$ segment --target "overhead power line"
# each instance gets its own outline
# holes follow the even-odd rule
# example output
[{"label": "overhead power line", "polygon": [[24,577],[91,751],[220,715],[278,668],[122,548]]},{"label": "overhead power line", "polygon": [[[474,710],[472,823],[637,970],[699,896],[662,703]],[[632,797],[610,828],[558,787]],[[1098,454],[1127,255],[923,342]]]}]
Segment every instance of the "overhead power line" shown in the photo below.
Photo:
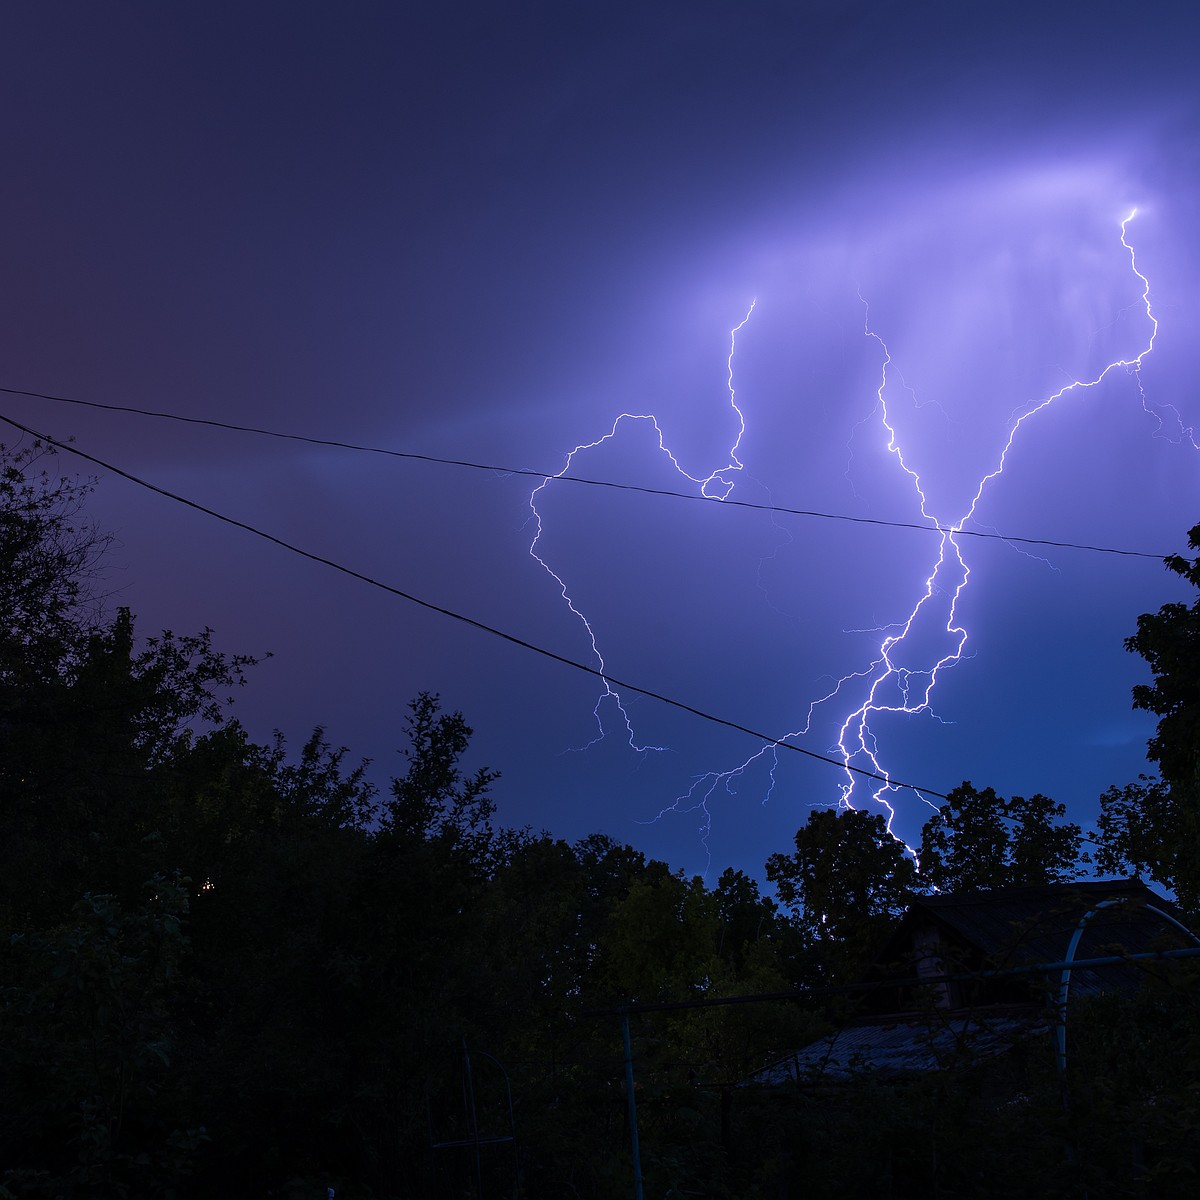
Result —
[{"label": "overhead power line", "polygon": [[956,528],[939,524],[925,524],[793,508],[736,499],[722,499],[701,494],[608,481],[579,476],[508,467],[315,437],[275,430],[130,406],[110,404],[9,387],[0,386],[1,393],[114,412],[120,412],[327,447],[507,475],[568,482],[623,491],[695,501],[777,514],[925,532],[952,533],[959,536],[1162,561],[1170,555],[1072,542]]},{"label": "overhead power line", "polygon": [[945,793],[894,779],[835,759],[718,716],[564,656],[453,610],[421,598],[325,557],[299,547],[263,530],[156,485],[84,451],[72,444],[59,441],[1,413],[0,420],[49,445],[74,455],[159,495],[272,543],[283,549],[426,609],[467,625],[519,647],[628,691],[639,694],[723,727],[748,735],[762,742],[901,789],[908,789],[927,796],[948,799]]}]

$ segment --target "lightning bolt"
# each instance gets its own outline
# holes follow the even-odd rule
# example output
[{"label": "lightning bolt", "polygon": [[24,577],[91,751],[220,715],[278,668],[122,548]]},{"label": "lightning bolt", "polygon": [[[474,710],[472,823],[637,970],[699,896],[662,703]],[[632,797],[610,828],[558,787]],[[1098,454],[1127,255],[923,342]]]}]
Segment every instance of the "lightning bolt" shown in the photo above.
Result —
[{"label": "lightning bolt", "polygon": [[[933,527],[940,527],[937,553],[909,613],[886,631],[869,666],[839,680],[832,690],[809,707],[809,725],[816,709],[859,683],[861,697],[839,726],[835,750],[847,766],[862,765],[887,778],[889,773],[879,754],[877,727],[880,718],[926,714],[936,717],[931,698],[941,674],[962,661],[969,637],[957,614],[971,575],[958,535],[974,517],[985,493],[1003,474],[1011,452],[1028,424],[1039,414],[1068,395],[1096,388],[1111,374],[1122,369],[1134,376],[1144,408],[1150,413],[1141,379],[1141,366],[1154,347],[1159,325],[1151,307],[1149,279],[1138,269],[1135,252],[1128,239],[1128,228],[1136,213],[1136,208],[1120,223],[1120,235],[1132,272],[1141,284],[1141,302],[1149,327],[1147,340],[1137,356],[1112,360],[1091,379],[1077,379],[1014,412],[995,466],[982,476],[964,511],[955,518],[931,511],[920,473],[906,459],[888,406],[889,370],[894,361],[883,337],[872,328],[865,303],[864,336],[876,342],[881,352],[880,382],[876,394],[880,422],[888,438],[887,448],[914,489],[922,518]],[[887,813],[889,831],[896,815],[893,800],[897,789],[889,782],[874,788],[869,799]],[[862,778],[847,769],[838,800],[840,807],[852,807]]]},{"label": "lightning bolt", "polygon": [[584,630],[603,681],[603,688],[592,711],[597,731],[592,739],[576,750],[585,750],[610,733],[605,718],[605,709],[615,712],[614,720],[624,730],[629,746],[638,753],[668,750],[668,747],[640,743],[620,693],[608,678],[605,661],[594,626],[582,609],[578,606],[562,576],[553,568],[539,550],[544,535],[544,521],[539,505],[552,485],[571,472],[579,458],[616,439],[624,429],[650,428],[655,438],[657,449],[683,479],[698,487],[700,495],[707,499],[725,500],[732,491],[738,474],[745,469],[737,454],[746,430],[745,416],[737,401],[733,370],[738,335],[750,320],[756,306],[753,301],[744,317],[730,332],[729,350],[726,362],[728,402],[736,421],[736,434],[728,451],[727,461],[704,475],[693,474],[685,469],[668,445],[658,419],[654,414],[623,412],[616,417],[607,432],[589,442],[580,443],[566,455],[562,469],[533,489],[528,500],[534,532],[528,553],[552,579],[567,607]]},{"label": "lightning bolt", "polygon": [[[1148,324],[1148,337],[1137,355],[1111,360],[1092,378],[1075,378],[1056,391],[1013,410],[995,464],[980,477],[968,502],[956,515],[933,510],[922,474],[905,453],[891,409],[891,392],[896,385],[916,396],[902,379],[884,337],[871,325],[869,304],[863,299],[863,336],[878,346],[880,362],[874,409],[889,454],[911,489],[923,520],[937,533],[936,548],[905,616],[873,631],[880,636],[865,665],[840,677],[809,706],[803,726],[779,739],[786,743],[809,735],[819,710],[841,703],[849,705],[830,752],[845,765],[835,804],[846,809],[871,803],[884,812],[891,831],[900,787],[892,782],[880,746],[882,725],[891,719],[927,716],[941,721],[932,704],[938,680],[966,657],[969,638],[958,612],[972,574],[959,536],[977,513],[985,494],[1001,479],[1013,449],[1039,414],[1071,394],[1092,390],[1121,369],[1133,375],[1144,410],[1157,420],[1156,433],[1163,434],[1170,414],[1182,437],[1197,445],[1194,433],[1170,406],[1152,407],[1140,379],[1143,363],[1154,347],[1159,327],[1151,305],[1149,280],[1141,271],[1127,233],[1137,209],[1120,222],[1120,240],[1141,290],[1139,306]],[[738,336],[755,310],[754,304],[731,333],[727,363],[728,402],[737,419],[737,434],[728,452],[728,462],[704,475],[688,473],[669,448],[657,418],[649,413],[621,413],[603,436],[576,446],[567,456],[561,471],[534,489],[529,499],[535,533],[528,551],[555,582],[565,603],[584,629],[602,674],[606,670],[595,628],[573,599],[565,582],[539,551],[544,528],[539,502],[554,481],[569,472],[579,457],[618,437],[624,427],[644,425],[652,431],[658,448],[677,472],[710,499],[727,499],[744,467],[737,455],[747,426],[734,387],[734,359]],[[656,821],[669,814],[697,813],[700,837],[711,862],[712,801],[721,793],[733,796],[749,772],[766,767],[767,786],[760,802],[767,804],[775,793],[780,747],[767,744],[729,770],[705,772],[652,819]],[[640,753],[666,748],[639,743],[618,691],[607,680],[593,712],[598,732],[588,746],[607,735],[604,709],[612,707],[631,747]],[[883,778],[883,783],[864,783],[863,769]],[[869,796],[861,800],[857,792],[870,786]],[[917,791],[918,798],[932,808],[933,804]]]}]

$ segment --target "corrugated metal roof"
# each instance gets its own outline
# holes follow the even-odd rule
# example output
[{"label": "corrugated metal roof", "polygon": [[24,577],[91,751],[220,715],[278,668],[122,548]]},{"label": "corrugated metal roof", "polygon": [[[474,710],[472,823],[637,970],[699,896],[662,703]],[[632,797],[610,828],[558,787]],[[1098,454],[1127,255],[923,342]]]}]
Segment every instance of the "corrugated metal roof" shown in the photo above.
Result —
[{"label": "corrugated metal roof", "polygon": [[1007,1008],[984,1011],[903,1015],[851,1023],[838,1032],[809,1045],[755,1074],[749,1082],[765,1086],[843,1081],[868,1072],[882,1078],[899,1078],[935,1071],[951,1065],[990,1058],[1009,1050],[1015,1043],[1036,1034],[1047,1034],[1049,1027],[1043,1015]]}]

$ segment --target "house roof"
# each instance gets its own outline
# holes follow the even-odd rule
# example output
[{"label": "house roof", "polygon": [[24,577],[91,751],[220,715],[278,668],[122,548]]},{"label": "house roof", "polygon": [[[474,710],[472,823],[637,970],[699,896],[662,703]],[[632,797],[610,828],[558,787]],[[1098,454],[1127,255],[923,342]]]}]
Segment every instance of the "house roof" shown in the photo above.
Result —
[{"label": "house roof", "polygon": [[[1173,906],[1136,879],[1085,882],[918,897],[908,908],[902,928],[910,938],[915,926],[934,923],[949,943],[968,948],[994,968],[1063,961],[1081,921],[1088,917],[1073,958],[1080,959],[1127,951],[1144,951],[1164,945],[1187,945],[1191,940],[1166,917],[1181,920]],[[1135,991],[1144,976],[1133,964],[1103,969],[1081,967],[1072,972],[1071,988],[1074,995]]]},{"label": "house roof", "polygon": [[900,1078],[930,1072],[967,1058],[974,1062],[1004,1053],[1019,1041],[1050,1028],[1043,1014],[1031,1012],[1027,1006],[999,1006],[971,1011],[911,1013],[856,1021],[774,1063],[752,1077],[749,1083],[767,1086],[843,1081],[868,1072],[879,1078]]}]

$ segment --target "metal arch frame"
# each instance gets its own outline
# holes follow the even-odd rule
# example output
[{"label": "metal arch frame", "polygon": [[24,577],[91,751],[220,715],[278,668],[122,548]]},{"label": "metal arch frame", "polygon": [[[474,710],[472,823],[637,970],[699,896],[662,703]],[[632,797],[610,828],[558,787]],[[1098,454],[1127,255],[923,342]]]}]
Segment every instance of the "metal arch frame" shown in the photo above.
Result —
[{"label": "metal arch frame", "polygon": [[[1099,902],[1080,919],[1070,939],[1064,960],[1065,965],[1061,973],[1056,1009],[1056,1053],[1057,1065],[1060,1076],[1065,1076],[1067,1064],[1066,1037],[1067,1023],[1067,1007],[1071,975],[1075,962],[1075,954],[1085,929],[1095,915],[1103,908],[1133,902],[1133,897],[1115,897]],[[1200,947],[1200,937],[1175,917],[1153,904],[1142,904],[1140,907],[1158,916],[1166,922],[1178,928]]]}]

